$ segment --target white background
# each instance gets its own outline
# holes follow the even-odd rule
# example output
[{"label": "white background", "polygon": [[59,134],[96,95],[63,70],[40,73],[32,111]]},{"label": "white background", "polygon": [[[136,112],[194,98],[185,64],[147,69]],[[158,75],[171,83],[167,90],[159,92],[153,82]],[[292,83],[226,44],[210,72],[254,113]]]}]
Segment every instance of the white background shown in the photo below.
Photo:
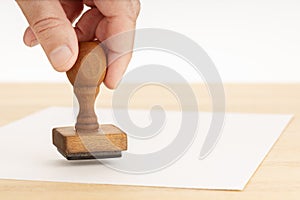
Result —
[{"label": "white background", "polygon": [[[300,75],[300,0],[211,0],[207,1],[201,0],[142,0],[142,9],[137,23],[137,28],[160,28],[169,29],[184,34],[201,45],[213,60],[224,82],[300,82]],[[66,81],[64,74],[55,72],[48,62],[40,47],[36,47],[31,49],[23,45],[22,39],[27,23],[15,1],[9,0],[2,0],[0,8],[0,22],[1,26],[0,39],[0,54],[1,58],[0,75],[0,82],[41,82],[49,82]],[[141,65],[152,63],[168,65],[181,73],[191,82],[202,81],[189,66],[174,56],[156,52],[147,51],[136,53],[129,67],[129,71]]]}]

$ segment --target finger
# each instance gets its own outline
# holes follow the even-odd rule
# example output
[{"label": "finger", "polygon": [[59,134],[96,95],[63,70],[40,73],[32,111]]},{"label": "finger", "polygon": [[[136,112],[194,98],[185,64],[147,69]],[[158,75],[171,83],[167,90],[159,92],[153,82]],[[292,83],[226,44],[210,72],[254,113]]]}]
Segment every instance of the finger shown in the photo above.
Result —
[{"label": "finger", "polygon": [[60,0],[62,6],[65,12],[68,19],[72,22],[80,15],[83,9],[83,5],[82,0],[71,0],[73,1],[67,0]]},{"label": "finger", "polygon": [[95,32],[98,25],[101,19],[103,19],[103,16],[97,8],[93,8],[84,13],[77,23],[75,27],[75,32],[76,30],[77,37],[80,42],[83,41],[90,41],[95,39]]},{"label": "finger", "polygon": [[74,64],[77,58],[78,54],[78,43],[75,32],[62,7],[59,1],[57,0],[30,1],[26,0],[18,0],[17,2],[21,8],[28,21],[32,31],[43,48],[49,60],[54,68],[58,71],[66,71],[70,69]]},{"label": "finger", "polygon": [[[83,3],[88,6],[91,7],[95,7],[95,5],[94,0],[83,0]],[[96,1],[97,1],[98,0],[96,0]]]},{"label": "finger", "polygon": [[[101,20],[97,28],[96,33],[97,38],[101,41],[103,41],[110,37],[111,37],[120,33],[135,29],[137,16],[138,16],[140,8],[139,1],[137,0],[104,0],[98,1],[100,0],[94,0],[95,4],[100,11],[105,17],[103,20]],[[119,46],[111,46],[111,48],[117,47]],[[117,48],[112,51],[115,51],[119,48]]]},{"label": "finger", "polygon": [[[116,89],[120,81],[126,70],[132,56],[132,54],[131,53],[120,56],[118,55],[117,55],[119,58],[109,65],[104,82],[104,84],[110,89]],[[110,57],[115,57],[114,53],[109,53],[108,56],[109,57],[108,60],[113,59]]]},{"label": "finger", "polygon": [[[66,14],[68,19],[72,22],[80,15],[83,9],[83,3],[79,0],[70,1],[68,0],[65,0],[61,1],[62,6]],[[31,28],[29,26],[24,33],[24,37],[23,39],[25,44],[30,47],[36,46],[38,43],[38,41]]]},{"label": "finger", "polygon": [[[102,1],[95,0],[94,2],[97,7],[100,11],[105,17],[104,19],[100,21],[98,26],[96,30],[96,37],[101,41],[107,41],[106,46],[109,50],[108,61],[108,68],[105,80],[104,81],[107,87],[112,89],[116,88],[124,73],[125,72],[131,57],[131,53],[126,52],[128,54],[123,56],[124,50],[132,49],[133,44],[134,40],[134,32],[128,32],[135,29],[136,24],[136,20],[140,10],[140,4],[138,0],[125,0],[121,1],[117,0],[100,0]],[[127,33],[126,40],[106,40],[109,38],[123,32],[127,32]],[[119,59],[110,59],[117,56],[113,55],[109,55],[113,53],[116,54],[120,54]]]},{"label": "finger", "polygon": [[[106,20],[102,20],[98,26],[96,32],[96,36],[101,42],[102,40],[108,51],[108,64],[107,73],[104,82],[107,87],[111,89],[116,88],[125,72],[130,61],[134,39],[134,31],[128,31],[126,30],[134,29],[135,25],[131,22],[123,22],[123,19],[114,18],[110,21]],[[125,52],[127,55],[123,55]],[[121,34],[124,33],[124,36]],[[115,37],[115,35],[119,35]]]},{"label": "finger", "polygon": [[31,28],[29,26],[25,31],[24,35],[23,40],[26,45],[30,47],[36,46],[38,43],[38,41]]}]

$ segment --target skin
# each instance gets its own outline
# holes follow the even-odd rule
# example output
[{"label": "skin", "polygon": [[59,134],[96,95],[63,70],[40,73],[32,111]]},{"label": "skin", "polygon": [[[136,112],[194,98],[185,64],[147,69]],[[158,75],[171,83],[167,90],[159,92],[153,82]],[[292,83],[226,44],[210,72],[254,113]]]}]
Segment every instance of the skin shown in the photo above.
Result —
[{"label": "skin", "polygon": [[[140,4],[139,0],[16,0],[22,10],[30,26],[26,30],[24,36],[24,43],[31,47],[40,44],[43,48],[48,58],[54,69],[60,72],[68,71],[75,64],[78,54],[78,42],[96,40],[103,41],[117,34],[135,29],[137,19],[140,9]],[[128,53],[111,62],[110,59],[122,52],[122,47],[118,46],[118,41],[107,44],[108,49],[107,53],[109,65],[104,83],[108,88],[112,89],[116,88],[124,73],[130,61],[132,54]],[[61,56],[59,61],[53,62],[51,55],[61,46],[69,47],[71,53],[66,56]],[[79,17],[82,12],[84,4],[91,8],[80,17],[74,28],[71,23]],[[126,37],[126,45],[133,46],[134,35],[131,37]]]}]

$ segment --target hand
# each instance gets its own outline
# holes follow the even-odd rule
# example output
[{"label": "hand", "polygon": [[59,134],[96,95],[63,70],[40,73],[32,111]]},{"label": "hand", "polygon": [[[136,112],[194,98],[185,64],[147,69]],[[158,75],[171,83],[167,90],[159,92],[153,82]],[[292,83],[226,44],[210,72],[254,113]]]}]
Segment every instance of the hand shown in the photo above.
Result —
[{"label": "hand", "polygon": [[[78,53],[78,41],[91,41],[95,39],[103,41],[110,37],[122,32],[129,31],[135,29],[136,21],[140,8],[139,0],[16,0],[22,10],[30,25],[26,30],[24,36],[24,43],[28,46],[34,46],[40,43],[55,70],[62,72],[67,71],[73,66],[77,59]],[[122,56],[108,66],[108,70],[104,82],[107,87],[112,89],[117,86],[123,75],[131,58],[131,53]],[[74,28],[72,27],[72,23],[82,12],[84,4],[92,8],[83,14]],[[114,54],[118,53],[118,48],[112,44],[108,46],[108,59]],[[130,41],[126,41],[127,44],[133,44],[133,37],[128,37]]]}]

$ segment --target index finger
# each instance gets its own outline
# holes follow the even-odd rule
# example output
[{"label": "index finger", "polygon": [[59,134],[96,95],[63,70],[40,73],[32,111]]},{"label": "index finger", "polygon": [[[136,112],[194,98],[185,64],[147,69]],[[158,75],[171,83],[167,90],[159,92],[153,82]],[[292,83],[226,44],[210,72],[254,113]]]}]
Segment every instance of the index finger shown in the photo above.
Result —
[{"label": "index finger", "polygon": [[[140,9],[140,2],[137,0],[95,0],[95,5],[105,17],[99,23],[97,27],[95,35],[101,41],[105,41],[105,44],[108,49],[108,68],[105,80],[103,81],[108,88],[112,89],[116,88],[123,75],[124,74],[129,63],[132,55],[131,51],[126,53],[126,55],[123,55],[125,49],[132,49],[134,41],[134,30],[136,26],[136,22]],[[127,32],[125,39],[122,37],[116,37],[115,39],[109,40],[108,39],[123,32]]]}]

